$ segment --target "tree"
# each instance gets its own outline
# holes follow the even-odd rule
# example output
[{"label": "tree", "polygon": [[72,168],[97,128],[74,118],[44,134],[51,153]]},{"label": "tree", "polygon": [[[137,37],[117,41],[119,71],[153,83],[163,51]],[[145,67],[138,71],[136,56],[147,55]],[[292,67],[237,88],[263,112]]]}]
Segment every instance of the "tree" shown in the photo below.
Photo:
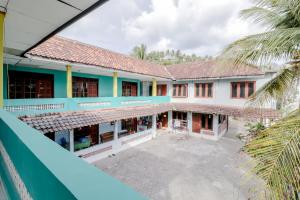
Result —
[{"label": "tree", "polygon": [[[254,0],[255,6],[241,12],[242,16],[247,19],[252,19],[254,23],[259,23],[266,27],[265,32],[245,37],[229,45],[222,53],[221,58],[233,59],[237,67],[242,63],[253,64],[260,66],[266,65],[276,61],[286,60],[286,65],[271,81],[267,83],[250,98],[253,105],[261,105],[274,99],[282,99],[285,93],[292,86],[299,83],[300,71],[300,0]],[[261,132],[253,139],[245,145],[244,149],[254,160],[256,164],[253,171],[266,182],[267,188],[266,197],[269,199],[277,199],[281,200],[294,199],[299,199],[300,189],[300,110],[299,107],[294,111]]]},{"label": "tree", "polygon": [[142,60],[146,59],[147,51],[146,53],[147,49],[147,48],[145,44],[142,44],[139,46],[134,47],[133,52],[133,54],[132,55],[137,58]]}]

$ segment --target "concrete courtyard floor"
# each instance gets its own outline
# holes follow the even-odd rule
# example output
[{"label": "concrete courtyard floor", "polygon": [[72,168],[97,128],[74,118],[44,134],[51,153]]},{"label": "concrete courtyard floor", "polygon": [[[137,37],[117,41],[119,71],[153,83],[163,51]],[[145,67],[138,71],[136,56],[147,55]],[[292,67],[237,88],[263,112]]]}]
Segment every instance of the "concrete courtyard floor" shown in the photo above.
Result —
[{"label": "concrete courtyard floor", "polygon": [[229,124],[231,125],[228,132],[223,138],[218,141],[212,141],[193,136],[189,136],[181,134],[168,133],[167,131],[161,131],[155,139],[122,152],[112,157],[106,158],[94,163],[94,165],[112,176],[127,184],[148,198],[155,200],[169,199],[176,200],[222,200],[251,199],[254,192],[253,187],[259,188],[260,182],[244,175],[248,171],[246,168],[249,158],[243,153],[239,151],[243,144],[235,135],[244,131],[244,126],[239,121],[231,120]]}]

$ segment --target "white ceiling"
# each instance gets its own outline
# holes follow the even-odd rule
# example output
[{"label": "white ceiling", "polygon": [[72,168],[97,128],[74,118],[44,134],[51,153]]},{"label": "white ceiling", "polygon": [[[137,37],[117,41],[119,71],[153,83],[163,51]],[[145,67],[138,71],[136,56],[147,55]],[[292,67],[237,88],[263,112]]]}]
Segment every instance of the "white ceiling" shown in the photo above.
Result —
[{"label": "white ceiling", "polygon": [[25,51],[35,45],[49,34],[70,20],[75,17],[100,0],[0,0],[0,12],[4,7],[7,10],[5,20],[5,51],[10,54],[17,55],[21,55]]}]

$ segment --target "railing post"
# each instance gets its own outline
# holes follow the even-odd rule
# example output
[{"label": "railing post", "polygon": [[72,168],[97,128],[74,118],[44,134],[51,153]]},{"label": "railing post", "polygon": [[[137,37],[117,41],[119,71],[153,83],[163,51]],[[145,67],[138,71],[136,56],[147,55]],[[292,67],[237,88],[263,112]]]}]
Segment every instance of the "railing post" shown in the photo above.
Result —
[{"label": "railing post", "polygon": [[72,70],[70,65],[67,65],[66,68],[67,86],[67,98],[72,98]]},{"label": "railing post", "polygon": [[70,131],[69,129],[69,134],[70,146],[70,150],[69,148],[70,152],[74,152],[74,130],[72,129]]},{"label": "railing post", "polygon": [[192,132],[192,112],[188,112],[187,115],[187,121],[188,125],[187,123],[188,130],[188,134],[191,134]]},{"label": "railing post", "polygon": [[217,114],[213,114],[213,130],[215,139],[218,139],[218,115]]},{"label": "railing post", "polygon": [[153,138],[156,138],[157,131],[157,127],[156,114],[152,115],[152,132]]},{"label": "railing post", "polygon": [[171,130],[173,129],[173,122],[172,124],[173,121],[172,116],[173,118],[172,113],[172,111],[168,111],[168,129]]},{"label": "railing post", "polygon": [[157,96],[157,83],[156,79],[153,79],[152,82],[152,96]]},{"label": "railing post", "polygon": [[117,97],[118,95],[118,72],[113,72],[113,97]]},{"label": "railing post", "polygon": [[114,153],[118,152],[118,150],[120,147],[120,143],[118,134],[119,130],[120,120],[116,120],[115,122],[114,120],[114,130],[113,145],[113,151]]},{"label": "railing post", "polygon": [[4,82],[3,63],[4,45],[4,22],[5,14],[4,12],[0,12],[0,108],[3,108],[4,104],[4,90],[3,92],[4,86],[3,88]]}]

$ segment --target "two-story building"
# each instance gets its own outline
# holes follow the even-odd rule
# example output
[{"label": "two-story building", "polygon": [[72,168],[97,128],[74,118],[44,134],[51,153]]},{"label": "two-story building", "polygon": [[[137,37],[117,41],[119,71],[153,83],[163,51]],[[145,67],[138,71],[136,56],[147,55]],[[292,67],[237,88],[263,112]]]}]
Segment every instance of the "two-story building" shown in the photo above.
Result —
[{"label": "two-story building", "polygon": [[177,131],[183,131],[198,136],[216,140],[226,133],[228,129],[228,117],[233,116],[259,119],[261,118],[274,119],[279,116],[271,108],[259,109],[248,109],[244,107],[248,97],[273,77],[271,73],[265,73],[253,66],[245,65],[237,68],[229,63],[222,64],[216,61],[208,61],[170,66],[163,66],[154,64],[73,40],[55,36],[25,54],[25,57],[15,57],[5,62],[4,69],[4,109],[13,113],[23,121],[63,147],[91,162],[151,139],[156,136],[157,129],[164,128]]}]

